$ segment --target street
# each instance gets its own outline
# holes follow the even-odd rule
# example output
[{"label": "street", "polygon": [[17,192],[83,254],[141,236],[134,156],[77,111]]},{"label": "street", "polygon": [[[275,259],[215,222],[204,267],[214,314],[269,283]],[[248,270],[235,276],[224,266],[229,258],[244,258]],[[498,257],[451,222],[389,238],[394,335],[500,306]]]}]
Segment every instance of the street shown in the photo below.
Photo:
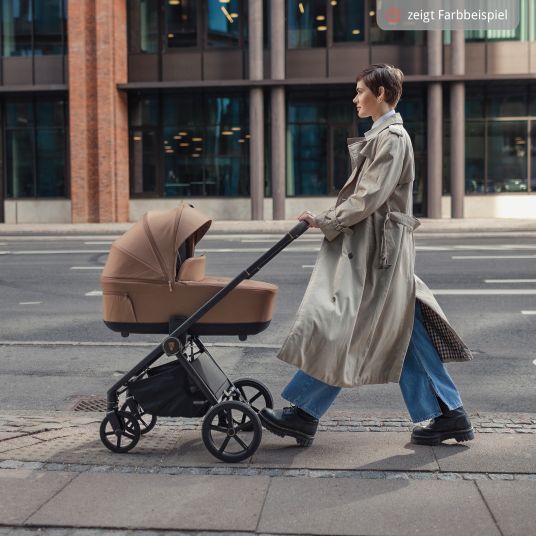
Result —
[{"label": "street", "polygon": [[[102,397],[117,377],[144,357],[162,338],[158,335],[132,335],[126,339],[106,328],[102,321],[99,277],[113,237],[109,235],[93,236],[0,236],[0,403],[3,409],[68,410],[79,397],[90,395]],[[474,353],[473,362],[448,365],[460,390],[468,412],[534,412],[536,396],[536,269],[536,237],[513,238],[450,237],[421,238],[417,236],[416,272],[432,289],[452,324]],[[320,234],[306,233],[263,268],[254,278],[278,285],[279,291],[273,320],[268,329],[244,342],[228,337],[208,337],[203,340],[231,378],[250,376],[266,382],[278,404],[282,403],[279,394],[293,372],[293,368],[275,359],[275,353],[287,334],[307,284],[320,244]],[[208,233],[196,251],[207,255],[207,274],[234,276],[250,264],[279,239],[281,235]],[[397,385],[383,385],[343,390],[333,408],[342,410],[402,412],[404,406]]]}]

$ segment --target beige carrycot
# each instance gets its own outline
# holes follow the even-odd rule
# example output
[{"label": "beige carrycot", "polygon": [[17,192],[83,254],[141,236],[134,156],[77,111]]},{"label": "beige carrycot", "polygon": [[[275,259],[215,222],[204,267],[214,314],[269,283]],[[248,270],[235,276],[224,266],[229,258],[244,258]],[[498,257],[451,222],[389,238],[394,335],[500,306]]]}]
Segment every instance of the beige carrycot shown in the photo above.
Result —
[{"label": "beige carrycot", "polygon": [[[182,203],[175,209],[159,211],[149,211],[128,231],[113,243],[101,277],[101,285],[103,292],[103,320],[109,328],[126,336],[130,333],[149,333],[168,334],[230,282],[230,278],[205,276],[205,256],[195,256],[195,246],[210,228],[211,220],[199,211],[186,203]],[[194,335],[233,335],[244,336],[256,334],[265,329],[270,324],[277,291],[277,285],[247,279],[243,281],[195,323],[188,331]]]}]

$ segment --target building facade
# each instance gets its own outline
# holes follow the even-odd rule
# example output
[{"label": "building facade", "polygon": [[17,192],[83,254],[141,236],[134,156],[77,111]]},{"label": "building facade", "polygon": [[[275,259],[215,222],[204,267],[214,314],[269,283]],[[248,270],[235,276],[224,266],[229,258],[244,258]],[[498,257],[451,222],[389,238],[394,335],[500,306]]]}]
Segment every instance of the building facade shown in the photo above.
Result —
[{"label": "building facade", "polygon": [[536,217],[536,2],[520,0],[521,21],[514,31],[418,32],[382,31],[376,23],[376,0],[3,0],[0,4],[0,221],[11,223],[135,221],[148,209],[171,207],[184,198],[218,219],[291,219],[303,209],[321,210],[329,206],[350,172],[346,138],[364,134],[372,120],[358,120],[352,103],[356,74],[366,65],[382,62],[396,65],[405,73],[404,93],[397,107],[411,136],[415,154],[414,213],[429,217]]}]

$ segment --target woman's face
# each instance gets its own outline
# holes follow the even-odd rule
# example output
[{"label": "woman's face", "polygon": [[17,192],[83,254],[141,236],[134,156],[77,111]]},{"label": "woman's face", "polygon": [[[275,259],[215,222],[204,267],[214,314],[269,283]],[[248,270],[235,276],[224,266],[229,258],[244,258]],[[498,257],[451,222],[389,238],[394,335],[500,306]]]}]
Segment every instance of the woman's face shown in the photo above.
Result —
[{"label": "woman's face", "polygon": [[[371,117],[374,121],[384,113],[383,111],[387,104],[383,101],[384,92],[384,88],[380,86],[380,94],[376,97],[371,90],[361,80],[357,83],[356,90],[357,94],[353,100],[357,110],[358,117],[362,118]],[[378,98],[381,98],[381,102],[378,102]]]}]

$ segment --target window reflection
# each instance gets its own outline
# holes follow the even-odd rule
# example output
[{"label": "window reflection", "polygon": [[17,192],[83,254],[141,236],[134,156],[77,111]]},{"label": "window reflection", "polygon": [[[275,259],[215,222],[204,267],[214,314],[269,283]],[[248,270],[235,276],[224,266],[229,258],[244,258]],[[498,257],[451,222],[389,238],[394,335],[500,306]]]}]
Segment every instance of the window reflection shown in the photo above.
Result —
[{"label": "window reflection", "polygon": [[240,0],[208,0],[207,13],[207,29],[208,45],[211,47],[238,47],[240,43],[241,28],[245,19],[240,10],[241,4]]},{"label": "window reflection", "polygon": [[197,46],[197,6],[198,2],[194,0],[167,0],[165,11],[165,38],[166,48],[170,49],[184,47],[193,47]]},{"label": "window reflection", "polygon": [[13,198],[36,197],[60,197],[65,195],[66,179],[66,162],[65,158],[66,138],[65,100],[61,98],[55,99],[35,98],[37,99],[8,99],[5,103],[5,113],[6,123],[5,132],[6,146],[7,196]]},{"label": "window reflection", "polygon": [[160,5],[160,0],[128,0],[129,34],[129,48],[131,53],[157,53],[159,48],[158,42],[159,38],[159,29],[158,16]]},{"label": "window reflection", "polygon": [[331,2],[334,26],[333,31],[333,42],[359,42],[364,41],[365,34],[364,19],[364,12],[365,8],[363,0],[338,0],[335,2]]},{"label": "window reflection", "polygon": [[489,122],[488,127],[488,178],[487,191],[496,193],[505,192],[527,192],[527,121],[502,121],[500,122]]},{"label": "window reflection", "polygon": [[[200,93],[179,93],[160,96],[145,96],[132,98],[130,109],[131,145],[133,151],[131,177],[133,194],[150,194],[156,191],[167,197],[204,196],[249,196],[249,143],[247,99],[240,95],[218,96]],[[148,127],[149,123],[158,124],[161,118],[161,141],[155,141],[155,129]],[[156,177],[156,184],[145,176]],[[162,116],[157,112],[162,109]]]},{"label": "window reflection", "polygon": [[322,47],[326,45],[327,24],[326,9],[327,5],[325,0],[287,0],[287,44],[288,48],[299,48]]}]

